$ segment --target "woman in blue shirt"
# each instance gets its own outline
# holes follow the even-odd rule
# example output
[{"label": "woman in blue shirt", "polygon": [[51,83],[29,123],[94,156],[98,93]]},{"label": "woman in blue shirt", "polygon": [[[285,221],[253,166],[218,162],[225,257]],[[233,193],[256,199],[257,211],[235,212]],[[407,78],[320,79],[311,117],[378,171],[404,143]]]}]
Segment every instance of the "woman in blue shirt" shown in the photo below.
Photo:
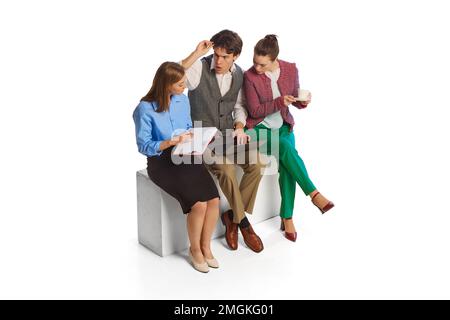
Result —
[{"label": "woman in blue shirt", "polygon": [[163,190],[177,199],[187,217],[187,226],[190,245],[189,256],[195,269],[202,272],[209,272],[209,267],[218,268],[218,263],[211,251],[210,245],[211,239],[219,214],[219,194],[216,186],[211,176],[203,164],[195,164],[195,162],[176,164],[171,159],[172,149],[178,144],[190,138],[191,133],[187,130],[192,128],[189,99],[183,94],[185,87],[185,72],[183,67],[176,63],[170,62],[165,62],[158,68],[151,88],[147,95],[141,99],[133,114],[136,131],[136,138],[139,152],[147,156],[147,170],[149,178]]}]

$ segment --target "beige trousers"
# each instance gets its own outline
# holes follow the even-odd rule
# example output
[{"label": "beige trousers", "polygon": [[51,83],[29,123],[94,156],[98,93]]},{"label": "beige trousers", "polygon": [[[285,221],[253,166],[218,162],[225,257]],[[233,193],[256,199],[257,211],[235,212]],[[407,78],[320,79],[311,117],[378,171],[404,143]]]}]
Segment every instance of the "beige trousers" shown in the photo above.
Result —
[{"label": "beige trousers", "polygon": [[[217,178],[222,191],[227,199],[234,214],[233,223],[239,223],[245,216],[245,211],[252,215],[258,189],[263,173],[265,165],[261,161],[259,153],[255,150],[246,150],[245,155],[233,155],[221,156],[213,155],[216,161],[211,161],[211,157],[205,165]],[[239,185],[236,175],[236,166],[240,166],[243,170],[244,174]],[[205,154],[204,159],[212,156]],[[215,163],[209,164],[207,164],[213,162]]]}]

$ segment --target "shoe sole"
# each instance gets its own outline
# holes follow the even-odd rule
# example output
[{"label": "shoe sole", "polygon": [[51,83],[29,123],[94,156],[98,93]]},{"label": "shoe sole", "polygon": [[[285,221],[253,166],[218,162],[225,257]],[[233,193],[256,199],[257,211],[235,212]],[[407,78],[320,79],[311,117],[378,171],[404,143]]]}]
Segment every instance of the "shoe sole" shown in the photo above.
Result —
[{"label": "shoe sole", "polygon": [[194,270],[195,270],[198,272],[207,274],[205,273],[209,273],[209,269],[208,271],[203,271],[198,269],[191,263],[192,266]]},{"label": "shoe sole", "polygon": [[321,209],[322,214],[326,213],[328,211],[334,207],[334,203],[332,202],[328,203],[323,209],[322,211]]}]

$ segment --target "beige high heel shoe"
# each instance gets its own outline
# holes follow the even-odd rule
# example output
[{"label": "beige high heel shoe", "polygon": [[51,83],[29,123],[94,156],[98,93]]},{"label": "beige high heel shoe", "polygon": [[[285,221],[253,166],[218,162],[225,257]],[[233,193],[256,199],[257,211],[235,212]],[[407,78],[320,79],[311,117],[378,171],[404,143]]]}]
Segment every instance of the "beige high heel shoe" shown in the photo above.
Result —
[{"label": "beige high heel shoe", "polygon": [[215,269],[219,268],[219,264],[217,260],[215,258],[211,259],[207,259],[205,256],[205,260],[208,266],[212,268],[217,268]]},{"label": "beige high heel shoe", "polygon": [[189,256],[192,264],[194,268],[195,269],[200,272],[204,273],[208,273],[209,271],[208,263],[207,262],[201,263],[199,264],[195,262],[190,248],[189,249]]}]

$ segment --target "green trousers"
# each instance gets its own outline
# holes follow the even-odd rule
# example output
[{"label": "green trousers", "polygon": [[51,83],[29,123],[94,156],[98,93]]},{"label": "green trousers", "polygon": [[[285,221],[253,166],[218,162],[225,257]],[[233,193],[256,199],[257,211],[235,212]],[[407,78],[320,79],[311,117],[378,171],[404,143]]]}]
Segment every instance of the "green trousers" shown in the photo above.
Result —
[{"label": "green trousers", "polygon": [[260,147],[260,152],[275,156],[278,162],[279,182],[281,197],[280,217],[285,218],[292,218],[293,214],[296,189],[296,182],[307,196],[316,189],[309,177],[304,163],[297,151],[295,147],[295,138],[293,132],[288,131],[290,128],[288,124],[284,124],[280,129],[270,129],[260,124],[255,127],[254,130],[247,130],[247,133],[254,139],[256,134],[257,142],[266,142]]}]

